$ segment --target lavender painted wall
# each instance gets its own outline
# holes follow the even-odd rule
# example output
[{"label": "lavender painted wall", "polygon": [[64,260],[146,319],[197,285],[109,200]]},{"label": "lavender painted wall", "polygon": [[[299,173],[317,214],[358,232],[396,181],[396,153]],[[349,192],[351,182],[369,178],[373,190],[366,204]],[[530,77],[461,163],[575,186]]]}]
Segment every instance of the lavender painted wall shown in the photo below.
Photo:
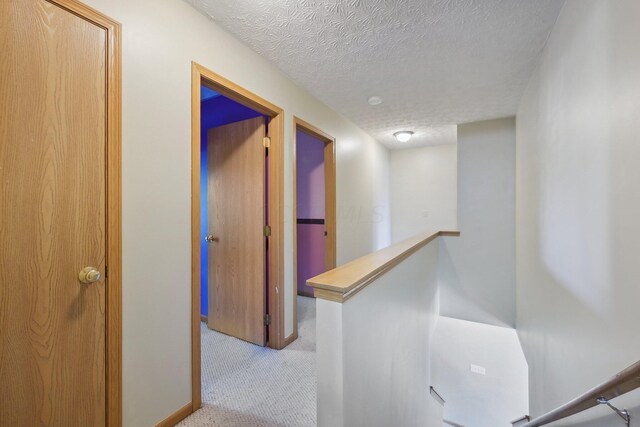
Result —
[{"label": "lavender painted wall", "polygon": [[298,257],[298,267],[297,271],[298,285],[298,294],[313,296],[313,288],[306,285],[306,280],[319,274],[325,271],[325,241],[324,232],[325,228],[324,224],[299,224],[297,226],[297,237],[298,245],[297,249]]},{"label": "lavender painted wall", "polygon": [[324,223],[304,223],[304,220],[325,220],[325,188],[324,165],[324,142],[303,132],[296,131],[296,160],[297,212],[297,274],[298,292],[302,294],[313,295],[313,289],[305,285],[307,279],[325,271],[325,239],[324,235],[325,227]]},{"label": "lavender painted wall", "polygon": [[324,150],[324,142],[303,132],[296,131],[296,175],[297,197],[297,218],[313,218],[324,219],[325,211]]}]

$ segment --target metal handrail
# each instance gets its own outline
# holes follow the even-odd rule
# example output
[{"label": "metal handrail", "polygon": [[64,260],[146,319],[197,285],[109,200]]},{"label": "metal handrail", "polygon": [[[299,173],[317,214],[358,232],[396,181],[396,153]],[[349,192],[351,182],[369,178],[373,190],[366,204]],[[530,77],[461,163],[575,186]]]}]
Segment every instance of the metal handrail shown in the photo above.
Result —
[{"label": "metal handrail", "polygon": [[443,397],[431,386],[430,389],[430,393],[432,397],[442,405],[446,404],[445,403],[445,401]]},{"label": "metal handrail", "polygon": [[611,404],[608,399],[604,398],[605,397],[601,397],[597,399],[598,404],[605,405],[609,407],[612,410],[621,418],[625,421],[626,425],[626,427],[630,427],[631,416],[628,410],[624,409],[625,410],[621,410]]},{"label": "metal handrail", "polygon": [[545,414],[530,421],[525,424],[521,424],[521,427],[539,427],[571,416],[596,406],[603,404],[609,406],[630,425],[630,414],[625,410],[619,410],[608,403],[613,399],[636,389],[640,387],[640,360],[620,372],[613,377],[567,403]]}]

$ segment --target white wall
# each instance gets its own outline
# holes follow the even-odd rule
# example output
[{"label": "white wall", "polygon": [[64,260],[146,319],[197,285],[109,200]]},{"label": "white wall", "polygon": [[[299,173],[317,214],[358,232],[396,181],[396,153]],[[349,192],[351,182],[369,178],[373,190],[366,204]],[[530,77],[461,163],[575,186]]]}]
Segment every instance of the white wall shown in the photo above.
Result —
[{"label": "white wall", "polygon": [[[440,316],[438,320],[432,343],[432,382],[434,387],[446,401],[444,408],[444,419],[467,427],[511,427],[510,421],[528,414],[528,368],[515,330]],[[486,368],[486,375],[472,373],[470,369],[471,364]]]},{"label": "white wall", "polygon": [[337,257],[340,264],[389,243],[388,181],[388,151],[378,143],[295,85],[281,72],[181,0],[86,0],[87,4],[123,23],[123,324],[124,426],[151,426],[191,400],[190,311],[190,134],[191,60],[196,61],[286,110],[285,137],[286,266],[284,290],[286,297],[286,334],[293,331],[292,196],[292,115],[297,115],[337,138]]},{"label": "white wall", "polygon": [[431,396],[431,398],[427,399],[426,406],[427,404],[427,416],[426,427],[443,427],[443,419],[444,407],[435,397]]},{"label": "white wall", "polygon": [[[640,48],[640,3],[636,0],[569,0],[565,5],[543,55],[541,64],[531,80],[520,105],[517,122],[517,327],[530,367],[531,412],[534,416],[548,411],[596,385],[640,358],[640,311],[637,306],[640,299],[640,220]],[[618,425],[612,420],[598,425]]]},{"label": "white wall", "polygon": [[458,228],[461,232],[460,238],[445,238],[441,246],[441,280],[442,290],[441,313],[445,316],[501,326],[515,327],[515,123],[513,117],[460,125],[458,129],[458,203]]},{"label": "white wall", "polygon": [[425,231],[440,230],[457,230],[457,144],[443,144],[434,146],[396,150],[390,150],[390,193],[392,241],[397,242]]},{"label": "white wall", "polygon": [[317,313],[318,427],[397,426],[439,426],[427,424],[429,418],[430,356],[430,343],[438,310],[437,264],[439,238],[422,248],[343,304],[317,299]]}]

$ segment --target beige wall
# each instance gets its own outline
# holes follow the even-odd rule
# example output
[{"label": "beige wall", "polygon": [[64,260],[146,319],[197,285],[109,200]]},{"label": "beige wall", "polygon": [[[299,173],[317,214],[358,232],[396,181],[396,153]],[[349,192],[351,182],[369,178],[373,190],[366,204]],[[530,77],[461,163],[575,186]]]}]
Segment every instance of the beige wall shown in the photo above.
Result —
[{"label": "beige wall", "polygon": [[[517,326],[530,369],[531,415],[539,415],[586,391],[637,360],[640,355],[640,309],[640,262],[640,167],[640,48],[640,3],[636,0],[569,0],[565,5],[543,55],[541,64],[532,79],[520,105],[517,122]],[[606,407],[584,414],[591,418],[609,413]],[[620,422],[613,416],[597,425],[616,425]],[[638,394],[629,404],[638,406]]]},{"label": "beige wall", "polygon": [[462,236],[458,238],[444,238],[441,247],[441,314],[445,316],[499,326],[515,327],[515,122],[513,117],[459,125],[458,129],[457,180],[458,185],[457,198],[458,226]]},{"label": "beige wall", "polygon": [[407,149],[391,150],[390,159],[390,175],[391,225],[392,241],[397,242],[425,231],[440,230],[457,230],[457,148],[456,143]]},{"label": "beige wall", "polygon": [[292,201],[292,114],[312,123],[337,138],[338,262],[343,263],[387,244],[389,240],[388,185],[388,153],[385,148],[294,84],[277,69],[180,0],[87,0],[87,4],[123,23],[123,289],[124,425],[137,427],[153,425],[191,400],[190,375],[190,109],[191,61],[196,61],[284,109],[286,113],[285,132],[286,257],[286,333],[293,331],[293,304],[292,227],[291,209]]},{"label": "beige wall", "polygon": [[430,369],[431,342],[438,313],[438,247],[441,237],[421,248],[342,304],[321,299],[317,299],[317,317],[318,423],[319,427],[393,426],[419,426],[436,427],[442,425],[442,418],[434,420],[433,409],[441,411],[432,400],[429,392],[431,374]]}]

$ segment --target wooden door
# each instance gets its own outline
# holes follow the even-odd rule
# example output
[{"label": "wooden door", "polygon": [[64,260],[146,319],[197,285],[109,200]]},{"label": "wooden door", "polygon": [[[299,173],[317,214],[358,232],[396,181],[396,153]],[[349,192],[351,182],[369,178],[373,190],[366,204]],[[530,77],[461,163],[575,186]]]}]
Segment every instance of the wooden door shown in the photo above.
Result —
[{"label": "wooden door", "polygon": [[[0,190],[0,426],[100,426],[105,424],[105,315],[106,199],[107,71],[107,35],[105,29],[56,4],[41,0],[5,0],[0,3]],[[102,276],[88,285],[79,282],[79,271],[88,266],[95,267]]]},{"label": "wooden door", "polygon": [[211,329],[263,346],[265,345],[265,327],[264,322],[266,289],[265,284],[265,149],[263,145],[265,134],[265,118],[259,117],[211,129],[208,133],[208,232],[213,238],[209,246],[209,302],[208,325]]}]

